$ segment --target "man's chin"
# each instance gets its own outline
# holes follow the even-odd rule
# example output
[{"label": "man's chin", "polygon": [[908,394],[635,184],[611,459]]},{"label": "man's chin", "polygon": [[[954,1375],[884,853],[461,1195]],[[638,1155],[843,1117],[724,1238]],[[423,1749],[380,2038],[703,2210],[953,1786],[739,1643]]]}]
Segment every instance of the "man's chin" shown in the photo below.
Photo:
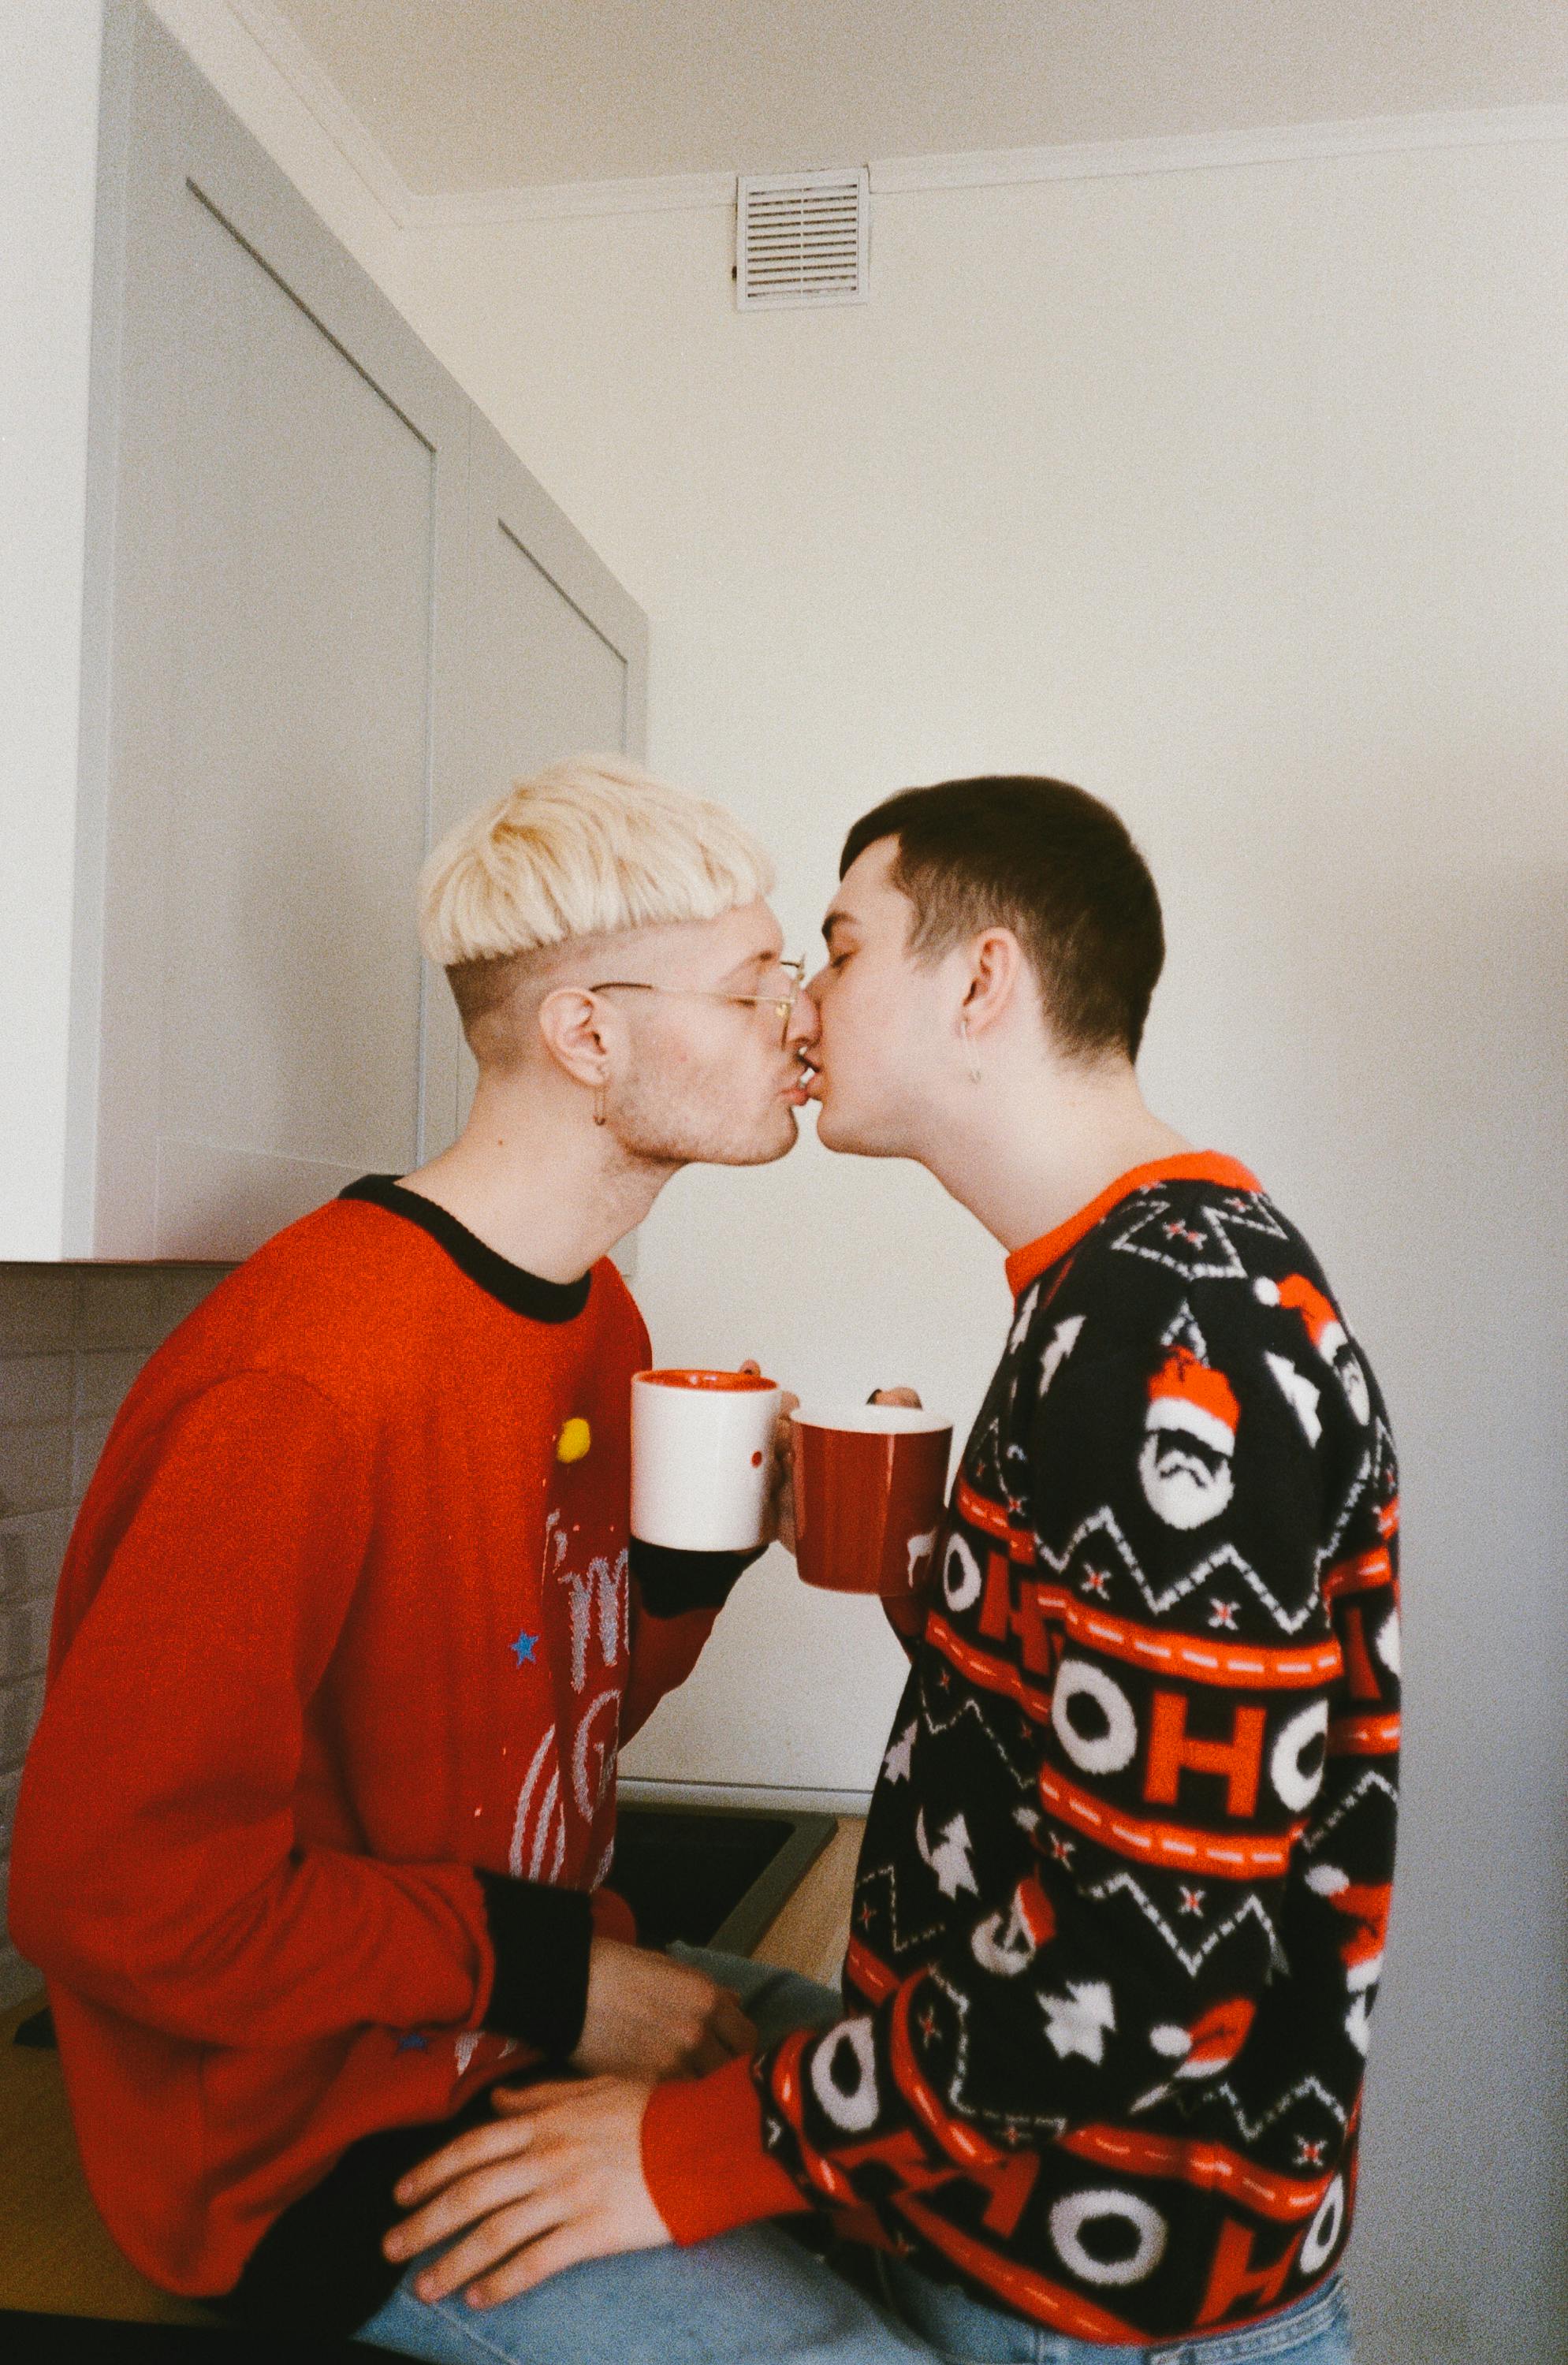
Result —
[{"label": "man's chin", "polygon": [[731,1140],[700,1152],[698,1162],[734,1167],[753,1167],[776,1162],[789,1154],[797,1143],[800,1125],[794,1109],[786,1105],[769,1126],[746,1142]]},{"label": "man's chin", "polygon": [[837,1154],[879,1157],[900,1154],[869,1136],[848,1113],[823,1099],[818,1103],[817,1139],[827,1149]]}]

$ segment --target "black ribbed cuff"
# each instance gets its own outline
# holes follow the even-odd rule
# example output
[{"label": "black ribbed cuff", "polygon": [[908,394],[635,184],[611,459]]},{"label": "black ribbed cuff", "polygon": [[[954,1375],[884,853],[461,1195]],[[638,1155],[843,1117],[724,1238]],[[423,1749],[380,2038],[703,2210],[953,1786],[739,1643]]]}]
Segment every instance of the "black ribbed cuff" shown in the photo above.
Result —
[{"label": "black ribbed cuff", "polygon": [[684,1551],[656,1545],[633,1537],[630,1541],[630,1571],[638,1586],[643,1607],[654,1617],[669,1618],[695,1608],[722,1608],[741,1575],[763,1555],[765,1545],[736,1552]]},{"label": "black ribbed cuff", "polygon": [[488,2032],[522,2041],[552,2058],[566,2059],[577,2046],[586,2015],[592,1922],[590,1898],[584,1892],[521,1880],[477,1869],[495,1958],[495,1976],[483,2023]]}]

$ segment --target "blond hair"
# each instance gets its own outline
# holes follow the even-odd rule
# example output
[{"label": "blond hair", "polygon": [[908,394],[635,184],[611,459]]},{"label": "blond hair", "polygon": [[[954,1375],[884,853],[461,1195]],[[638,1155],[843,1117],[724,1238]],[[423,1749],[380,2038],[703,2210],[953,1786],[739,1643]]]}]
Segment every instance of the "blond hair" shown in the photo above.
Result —
[{"label": "blond hair", "polygon": [[712,919],[771,891],[773,866],[760,845],[722,808],[666,785],[619,755],[589,755],[550,765],[457,824],[435,847],[420,876],[420,940],[428,958],[446,970],[465,1027],[499,1004],[515,980],[512,963],[582,937],[610,936],[641,927]]}]

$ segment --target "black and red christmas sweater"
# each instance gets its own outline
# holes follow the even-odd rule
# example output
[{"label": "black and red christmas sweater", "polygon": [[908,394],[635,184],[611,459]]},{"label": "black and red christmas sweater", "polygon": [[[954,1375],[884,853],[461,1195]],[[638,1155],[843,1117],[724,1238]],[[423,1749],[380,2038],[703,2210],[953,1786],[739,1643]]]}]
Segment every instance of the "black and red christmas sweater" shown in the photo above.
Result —
[{"label": "black and red christmas sweater", "polygon": [[1133,1171],[1062,1228],[1009,1259],[1016,1319],[973,1430],[935,1546],[935,1590],[868,1816],[845,1972],[848,2018],[651,2101],[643,2142],[653,2194],[678,2240],[806,2202],[897,2248],[924,2271],[1080,2340],[1133,2344],[1245,2324],[1296,2302],[1335,2269],[1350,2229],[1368,2022],[1381,1966],[1394,1856],[1398,1722],[1397,1496],[1385,1408],[1309,1249],[1242,1166],[1205,1152]]}]

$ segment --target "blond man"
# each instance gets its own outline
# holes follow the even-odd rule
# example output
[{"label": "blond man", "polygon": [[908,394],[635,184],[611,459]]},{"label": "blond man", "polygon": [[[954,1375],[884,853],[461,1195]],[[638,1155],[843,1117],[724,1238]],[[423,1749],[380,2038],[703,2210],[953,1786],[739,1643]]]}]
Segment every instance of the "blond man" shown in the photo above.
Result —
[{"label": "blond man", "polygon": [[816,1012],[783,963],[765,854],[731,817],[611,758],[554,767],[471,818],[434,853],[421,886],[422,942],[448,974],[480,1072],[471,1115],[456,1145],[413,1175],[367,1178],[272,1240],[222,1283],[148,1365],[125,1403],[78,1520],[60,1587],[47,1700],[17,1818],[11,1910],[17,1942],[46,1973],[84,2158],[100,2210],[126,2254],[171,2292],[229,2299],[253,2318],[350,2333],[375,2315],[397,2277],[379,2254],[397,2178],[442,2139],[487,2117],[497,2074],[532,2060],[654,2079],[716,2066],[753,2036],[731,1995],[700,1970],[641,1949],[608,1891],[617,1746],[689,1670],[746,1556],[676,1555],[627,1545],[629,1378],[650,1359],[646,1329],[609,1255],[686,1162],[766,1163],[791,1148]]}]

